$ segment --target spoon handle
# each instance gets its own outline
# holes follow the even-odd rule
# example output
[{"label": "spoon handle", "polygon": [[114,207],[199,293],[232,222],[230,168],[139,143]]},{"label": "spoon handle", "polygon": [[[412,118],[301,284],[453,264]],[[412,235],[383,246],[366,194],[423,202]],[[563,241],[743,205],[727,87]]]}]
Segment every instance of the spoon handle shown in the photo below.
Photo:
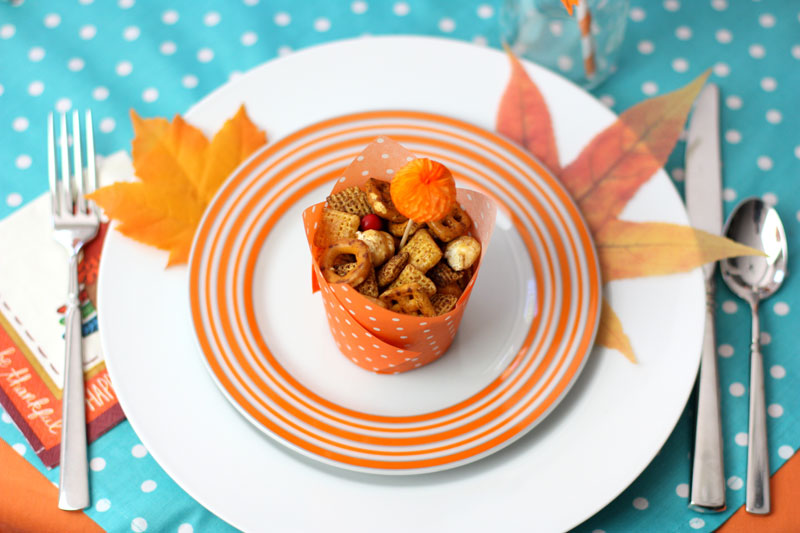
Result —
[{"label": "spoon handle", "polygon": [[747,474],[746,495],[746,511],[755,514],[768,514],[770,510],[769,464],[766,419],[763,360],[760,348],[760,328],[758,312],[758,306],[754,303],[751,307],[753,317],[752,322],[752,334],[750,364],[750,390]]}]

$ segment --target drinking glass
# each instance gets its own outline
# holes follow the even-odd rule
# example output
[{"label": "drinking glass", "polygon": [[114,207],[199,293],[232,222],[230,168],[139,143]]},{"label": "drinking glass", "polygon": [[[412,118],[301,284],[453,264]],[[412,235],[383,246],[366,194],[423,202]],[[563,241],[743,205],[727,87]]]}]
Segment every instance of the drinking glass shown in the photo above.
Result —
[{"label": "drinking glass", "polygon": [[583,5],[574,7],[574,13],[571,17],[560,0],[505,0],[500,16],[502,40],[511,47],[515,54],[558,72],[587,89],[596,87],[616,71],[619,52],[624,36],[630,0],[579,0]]}]

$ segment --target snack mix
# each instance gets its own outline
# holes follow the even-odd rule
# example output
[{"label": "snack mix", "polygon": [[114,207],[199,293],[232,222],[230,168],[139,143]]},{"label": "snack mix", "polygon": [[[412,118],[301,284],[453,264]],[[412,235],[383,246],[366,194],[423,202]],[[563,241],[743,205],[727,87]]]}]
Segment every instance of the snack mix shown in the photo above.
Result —
[{"label": "snack mix", "polygon": [[409,221],[396,210],[389,192],[389,183],[372,178],[365,183],[365,190],[354,186],[340,191],[328,197],[314,241],[321,250],[319,262],[323,276],[330,283],[346,283],[381,307],[403,314],[428,317],[446,314],[453,309],[473,274],[473,266],[480,256],[481,243],[470,234],[472,222],[468,214],[456,203],[452,211],[442,219],[420,225],[412,221],[406,244],[401,248],[400,243]]}]

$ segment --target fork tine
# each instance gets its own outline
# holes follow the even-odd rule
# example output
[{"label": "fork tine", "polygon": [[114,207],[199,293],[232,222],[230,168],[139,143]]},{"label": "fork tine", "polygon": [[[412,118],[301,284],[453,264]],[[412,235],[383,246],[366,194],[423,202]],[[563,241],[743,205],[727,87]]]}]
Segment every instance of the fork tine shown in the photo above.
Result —
[{"label": "fork tine", "polygon": [[[91,110],[87,110],[85,114],[85,129],[86,137],[85,137],[87,157],[87,178],[88,184],[86,189],[88,193],[94,192],[98,187],[96,171],[96,161],[93,134],[92,115]],[[93,211],[97,210],[94,204],[90,199],[89,204],[89,208]]]},{"label": "fork tine", "polygon": [[47,130],[48,140],[48,171],[50,192],[51,206],[53,216],[59,216],[61,201],[60,203],[59,185],[57,175],[55,138],[53,114],[49,112]]},{"label": "fork tine", "polygon": [[61,165],[61,175],[62,189],[61,200],[62,214],[65,213],[69,215],[73,214],[73,199],[69,163],[69,153],[67,131],[67,122],[65,114],[62,113],[60,117],[60,124],[61,136],[60,143]]},{"label": "fork tine", "polygon": [[77,190],[76,199],[77,206],[76,213],[86,213],[86,202],[84,196],[85,192],[84,179],[84,175],[82,159],[81,134],[80,127],[80,116],[78,111],[74,109],[72,118],[73,120],[73,158],[74,178]]}]

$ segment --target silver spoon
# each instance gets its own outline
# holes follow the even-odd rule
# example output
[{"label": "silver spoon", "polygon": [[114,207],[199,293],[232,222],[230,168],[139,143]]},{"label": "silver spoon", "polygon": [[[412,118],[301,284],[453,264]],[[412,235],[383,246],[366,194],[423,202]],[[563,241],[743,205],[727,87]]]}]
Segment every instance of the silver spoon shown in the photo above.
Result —
[{"label": "silver spoon", "polygon": [[767,439],[763,360],[760,348],[760,328],[758,310],[760,300],[769,297],[779,288],[786,276],[787,246],[784,229],[776,209],[757,198],[743,200],[732,212],[726,224],[725,234],[728,238],[762,251],[766,256],[746,256],[727,259],[720,262],[722,276],[729,289],[750,304],[752,315],[750,370],[750,387],[746,503],[746,512],[758,514],[770,513],[769,466]]}]

